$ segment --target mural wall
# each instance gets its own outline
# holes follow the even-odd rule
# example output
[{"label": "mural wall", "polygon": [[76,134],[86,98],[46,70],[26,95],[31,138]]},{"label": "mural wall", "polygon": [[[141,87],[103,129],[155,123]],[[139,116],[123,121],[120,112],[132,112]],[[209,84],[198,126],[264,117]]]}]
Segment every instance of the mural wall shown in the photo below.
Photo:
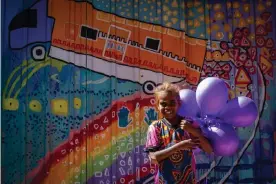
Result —
[{"label": "mural wall", "polygon": [[37,0],[11,1],[6,0],[2,2],[2,110],[2,163],[1,167],[3,184],[20,183],[57,183],[64,184],[75,183],[153,183],[154,167],[150,165],[147,155],[143,151],[148,125],[159,117],[152,93],[155,86],[165,81],[176,83],[181,86],[188,83],[193,90],[202,79],[212,76],[224,79],[229,89],[229,97],[246,96],[254,99],[259,108],[260,118],[250,127],[237,129],[241,141],[239,152],[232,157],[218,157],[200,152],[196,154],[198,181],[206,181],[212,183],[275,183],[276,173],[276,79],[274,75],[276,68],[276,48],[275,43],[276,35],[275,2],[259,0],[227,1],[208,0],[203,1],[157,0],[91,0],[87,1],[77,0]]}]

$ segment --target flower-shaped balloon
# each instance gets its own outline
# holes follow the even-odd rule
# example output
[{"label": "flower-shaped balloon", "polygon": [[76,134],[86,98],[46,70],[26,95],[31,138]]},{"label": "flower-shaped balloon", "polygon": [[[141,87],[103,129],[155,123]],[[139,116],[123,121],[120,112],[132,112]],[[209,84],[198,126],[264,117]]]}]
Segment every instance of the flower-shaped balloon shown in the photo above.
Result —
[{"label": "flower-shaped balloon", "polygon": [[209,77],[200,82],[197,88],[196,92],[188,89],[184,89],[180,91],[180,98],[182,103],[178,113],[181,116],[189,117],[200,123],[199,124],[204,134],[210,141],[212,145],[215,154],[221,156],[229,156],[233,154],[237,151],[239,144],[239,140],[234,127],[243,127],[252,125],[256,119],[258,115],[257,107],[253,100],[247,97],[241,96],[235,98],[231,100],[228,100],[228,90],[224,81],[218,78],[214,77]]}]

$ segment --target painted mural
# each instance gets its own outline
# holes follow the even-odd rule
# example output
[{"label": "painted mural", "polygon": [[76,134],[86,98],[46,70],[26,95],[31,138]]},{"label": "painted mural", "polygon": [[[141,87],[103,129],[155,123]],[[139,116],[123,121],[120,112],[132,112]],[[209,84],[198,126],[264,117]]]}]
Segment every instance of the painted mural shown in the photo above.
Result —
[{"label": "painted mural", "polygon": [[239,152],[231,157],[218,157],[200,152],[196,152],[197,172],[197,181],[205,183],[276,183],[276,79],[274,75],[276,68],[276,48],[275,43],[276,35],[275,2],[262,0],[224,1],[135,0],[131,1],[121,0],[37,0],[13,1],[3,0],[2,5],[2,89],[2,123],[1,127],[2,143],[2,163],[1,167],[3,184],[21,183],[55,183],[64,184],[97,183],[101,184],[116,183],[152,183],[154,170],[143,150],[148,125],[159,117],[152,92],[155,87],[164,81],[173,82],[181,86],[188,84],[193,90],[202,79],[212,76],[224,79],[229,89],[229,98],[244,96],[252,98],[258,105],[260,116],[251,127],[236,129],[241,141]]}]

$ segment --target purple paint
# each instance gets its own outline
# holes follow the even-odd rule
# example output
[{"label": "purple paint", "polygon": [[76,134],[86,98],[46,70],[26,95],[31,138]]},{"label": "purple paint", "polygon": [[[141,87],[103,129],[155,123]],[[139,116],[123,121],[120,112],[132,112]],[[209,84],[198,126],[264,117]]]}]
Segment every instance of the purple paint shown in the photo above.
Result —
[{"label": "purple paint", "polygon": [[[10,31],[9,36],[10,40],[10,47],[13,49],[19,49],[24,47],[30,44],[38,42],[47,42],[51,41],[51,37],[54,20],[53,19],[48,17],[47,14],[47,6],[48,8],[47,0],[42,0],[37,3],[30,8],[32,10],[36,10],[37,14],[37,21],[36,28],[30,27],[23,27],[15,29]],[[13,18],[10,24],[16,24],[16,18],[18,18],[21,20],[19,15]]]},{"label": "purple paint", "polygon": [[136,147],[130,152],[122,153],[118,153],[118,159],[114,161],[110,167],[106,168],[100,173],[95,174],[86,182],[89,184],[96,183],[101,184],[106,184],[111,183],[120,179],[128,175],[136,174],[136,180],[139,180],[139,175],[137,178],[136,172],[136,168],[138,168],[142,165],[146,164],[149,162],[147,154],[143,152],[144,145],[141,145]]}]

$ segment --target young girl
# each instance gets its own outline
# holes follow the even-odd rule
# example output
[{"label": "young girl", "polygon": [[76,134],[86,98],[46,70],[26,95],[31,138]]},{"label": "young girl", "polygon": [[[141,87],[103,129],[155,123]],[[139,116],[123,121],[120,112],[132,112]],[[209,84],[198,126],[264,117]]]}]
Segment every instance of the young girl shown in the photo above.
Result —
[{"label": "young girl", "polygon": [[151,163],[155,164],[156,166],[155,184],[161,184],[188,183],[186,184],[196,183],[195,178],[195,161],[193,155],[192,150],[198,147],[208,153],[212,153],[212,148],[208,140],[201,134],[201,130],[193,126],[191,122],[177,115],[177,111],[180,106],[179,87],[173,84],[165,82],[155,89],[155,96],[159,110],[163,117],[162,119],[152,122],[148,129],[147,138],[145,149],[148,152]]}]

